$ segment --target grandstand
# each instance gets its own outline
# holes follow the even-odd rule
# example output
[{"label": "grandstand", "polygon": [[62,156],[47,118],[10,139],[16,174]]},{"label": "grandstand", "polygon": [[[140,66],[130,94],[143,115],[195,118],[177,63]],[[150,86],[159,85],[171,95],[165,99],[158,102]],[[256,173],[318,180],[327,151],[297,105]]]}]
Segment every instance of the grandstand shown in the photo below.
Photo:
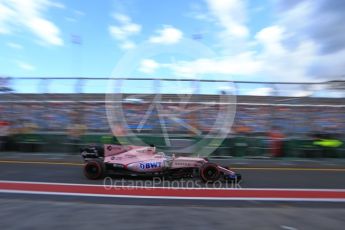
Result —
[{"label": "grandstand", "polygon": [[[260,134],[268,131],[271,126],[279,126],[286,135],[307,135],[311,132],[329,132],[341,134],[345,131],[345,101],[341,98],[303,98],[260,96],[237,96],[236,115],[234,125],[235,128],[240,126],[248,132]],[[18,128],[26,122],[33,123],[38,131],[43,131],[60,132],[66,130],[73,122],[73,118],[77,111],[81,122],[86,125],[88,130],[92,132],[106,133],[110,131],[106,116],[105,99],[105,94],[48,94],[44,95],[36,94],[2,94],[0,104],[2,119],[10,121],[14,129]],[[130,128],[135,129],[139,121],[135,121],[135,117],[141,117],[148,108],[153,99],[153,95],[142,95],[145,99],[140,104],[124,100],[123,105],[125,115],[128,115]],[[189,106],[211,102],[219,101],[219,96],[213,95],[200,95],[192,97],[189,101]],[[166,106],[178,106],[182,99],[177,95],[168,94],[170,95],[161,95],[161,103]],[[211,112],[209,108],[203,110],[203,113],[199,113],[197,119],[200,126],[207,126],[207,120],[212,120],[216,114]],[[186,132],[181,126],[179,131],[176,126],[174,132]],[[135,95],[123,95],[123,98],[131,98]],[[147,130],[154,126],[154,120],[152,124],[147,126]],[[213,108],[215,112],[219,109]],[[189,122],[187,117],[185,118]]]},{"label": "grandstand", "polygon": [[[221,129],[214,124],[222,108],[221,97],[233,97],[227,93],[211,94],[195,94],[183,97],[179,94],[160,94],[157,102],[155,93],[147,94],[121,94],[120,100],[98,93],[18,93],[8,90],[2,93],[0,101],[1,121],[6,121],[10,125],[9,132],[15,141],[24,143],[34,142],[43,145],[54,143],[58,145],[60,143],[50,141],[59,139],[63,143],[71,144],[76,143],[81,144],[104,141],[104,137],[108,138],[113,135],[107,117],[107,106],[117,104],[123,112],[121,120],[122,129],[129,130],[131,134],[153,137],[161,136],[163,132],[157,111],[153,111],[143,125],[142,119],[153,103],[159,103],[166,116],[172,115],[179,116],[179,121],[188,125],[180,125],[177,121],[165,120],[164,125],[169,135],[182,136],[186,138],[199,138],[209,134],[216,129]],[[279,133],[280,137],[286,140],[313,140],[315,135],[330,135],[344,141],[345,121],[345,102],[343,98],[318,97],[261,96],[237,95],[235,100],[229,100],[225,102],[226,106],[230,106],[236,111],[233,124],[228,127],[220,127],[227,129],[227,140],[223,141],[223,147],[232,149],[236,148],[236,143],[224,144],[238,138],[248,147],[244,152],[243,147],[240,151],[245,154],[249,148],[256,149],[263,153],[268,151],[272,130]],[[231,119],[231,116],[224,115],[223,120]],[[47,135],[53,135],[48,142],[46,139]],[[163,146],[165,144],[161,140],[156,142]],[[306,144],[301,144],[300,149],[305,148]],[[197,132],[193,131],[188,127],[193,127]],[[130,135],[126,132],[120,135]],[[251,154],[255,151],[249,150]]]}]

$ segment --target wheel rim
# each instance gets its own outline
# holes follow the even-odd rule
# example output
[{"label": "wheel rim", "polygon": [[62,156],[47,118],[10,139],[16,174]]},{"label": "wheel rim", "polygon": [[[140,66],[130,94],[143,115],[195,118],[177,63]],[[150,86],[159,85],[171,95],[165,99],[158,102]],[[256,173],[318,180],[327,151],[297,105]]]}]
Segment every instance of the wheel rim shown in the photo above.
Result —
[{"label": "wheel rim", "polygon": [[205,180],[217,180],[219,177],[219,172],[217,168],[213,166],[208,166],[210,167],[206,167],[203,171],[203,176]]},{"label": "wheel rim", "polygon": [[216,176],[217,172],[217,170],[215,168],[211,167],[206,170],[206,174],[208,178],[214,178]]}]

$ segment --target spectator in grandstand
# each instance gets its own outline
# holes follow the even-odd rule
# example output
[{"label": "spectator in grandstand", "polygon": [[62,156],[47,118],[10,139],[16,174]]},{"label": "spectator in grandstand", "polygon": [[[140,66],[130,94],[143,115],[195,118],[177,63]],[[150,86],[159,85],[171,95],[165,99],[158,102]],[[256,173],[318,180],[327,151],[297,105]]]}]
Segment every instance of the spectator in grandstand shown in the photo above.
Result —
[{"label": "spectator in grandstand", "polygon": [[8,142],[8,138],[9,134],[10,123],[6,121],[0,121],[0,151],[2,151],[6,149],[6,146]]},{"label": "spectator in grandstand", "polygon": [[246,125],[241,122],[238,122],[240,123],[234,125],[233,128],[233,132],[236,134],[241,135],[245,135],[250,133],[251,132],[251,128],[250,127]]},{"label": "spectator in grandstand", "polygon": [[21,132],[21,133],[26,134],[30,134],[34,133],[38,130],[38,126],[33,122],[29,120],[28,120],[24,122],[23,125]]},{"label": "spectator in grandstand", "polygon": [[86,133],[87,127],[83,124],[81,122],[77,115],[78,114],[76,114],[73,120],[75,121],[68,127],[67,132],[68,139],[68,143],[71,147],[70,151],[77,153],[79,149],[79,146],[81,142],[81,137]]},{"label": "spectator in grandstand", "polygon": [[278,127],[277,126],[273,126],[271,130],[268,134],[271,156],[276,157],[282,157],[283,155],[283,140],[285,137]]}]

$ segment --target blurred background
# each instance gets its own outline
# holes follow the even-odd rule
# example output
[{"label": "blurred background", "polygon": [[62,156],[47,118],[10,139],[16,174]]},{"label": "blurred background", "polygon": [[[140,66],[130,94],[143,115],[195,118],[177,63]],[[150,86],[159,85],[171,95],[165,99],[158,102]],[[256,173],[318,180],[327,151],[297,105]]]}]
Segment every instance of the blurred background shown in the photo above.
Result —
[{"label": "blurred background", "polygon": [[[180,147],[197,143],[202,139],[216,139],[206,144],[205,148],[218,148],[206,153],[219,156],[296,157],[344,157],[344,89],[345,44],[343,23],[345,4],[342,0],[294,1],[268,0],[263,1],[239,0],[161,2],[157,0],[150,0],[143,3],[138,1],[108,0],[98,4],[91,1],[39,0],[0,0],[0,121],[1,151],[44,152],[75,152],[80,146],[95,143],[118,143],[121,135],[123,144],[130,144],[133,136],[139,136],[146,144],[153,143],[167,151],[176,151],[188,154],[196,154],[200,149],[184,149]],[[124,112],[117,115],[117,124],[107,118],[106,107],[110,105]],[[118,101],[106,102],[106,96],[109,92],[122,95]],[[108,78],[124,80],[109,91]],[[223,126],[217,118],[221,113],[223,107],[230,108],[232,114],[224,113]],[[150,106],[154,101],[164,112],[164,119]],[[154,48],[157,55],[143,53],[144,46]],[[134,61],[123,65],[129,54]],[[120,62],[123,68],[119,73],[115,71]],[[158,102],[152,99],[158,94],[162,96]],[[225,104],[221,104],[221,97],[225,97]],[[191,45],[203,48],[193,50]],[[220,138],[217,133],[227,133]],[[192,100],[188,95],[194,95]]]},{"label": "blurred background", "polygon": [[[191,148],[184,152],[182,147],[187,147],[201,140],[211,140],[201,148],[217,147],[206,155],[219,156],[284,157],[345,157],[344,146],[345,113],[344,94],[345,81],[332,81],[319,83],[269,82],[252,82],[184,79],[184,91],[188,86],[192,93],[176,94],[177,88],[170,87],[180,80],[133,78],[109,80],[108,78],[10,78],[2,78],[0,109],[1,113],[1,151],[44,152],[64,152],[77,154],[79,147],[92,144],[110,143],[119,144],[137,144],[131,137],[138,137],[146,144],[154,144],[168,152],[191,154],[202,154],[201,149]],[[97,91],[102,91],[109,82],[114,80],[117,86],[123,87],[112,94],[120,96],[115,99]],[[115,123],[106,115],[109,104],[111,108],[122,112],[115,114]],[[228,107],[230,112],[221,113],[222,107]],[[137,94],[129,93],[139,85]],[[27,92],[21,92],[24,84]],[[161,105],[159,110],[151,106]],[[221,138],[218,132],[226,132]],[[166,118],[160,119],[163,113]],[[159,94],[159,100],[155,99]]]}]

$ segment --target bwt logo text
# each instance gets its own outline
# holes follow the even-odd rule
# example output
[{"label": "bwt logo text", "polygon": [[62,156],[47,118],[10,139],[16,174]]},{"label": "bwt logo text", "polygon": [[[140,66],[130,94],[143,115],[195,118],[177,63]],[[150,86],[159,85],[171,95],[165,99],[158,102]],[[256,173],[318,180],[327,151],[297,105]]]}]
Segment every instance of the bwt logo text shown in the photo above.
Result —
[{"label": "bwt logo text", "polygon": [[143,169],[158,168],[162,167],[161,166],[161,162],[150,162],[146,163],[140,163],[140,168]]}]

